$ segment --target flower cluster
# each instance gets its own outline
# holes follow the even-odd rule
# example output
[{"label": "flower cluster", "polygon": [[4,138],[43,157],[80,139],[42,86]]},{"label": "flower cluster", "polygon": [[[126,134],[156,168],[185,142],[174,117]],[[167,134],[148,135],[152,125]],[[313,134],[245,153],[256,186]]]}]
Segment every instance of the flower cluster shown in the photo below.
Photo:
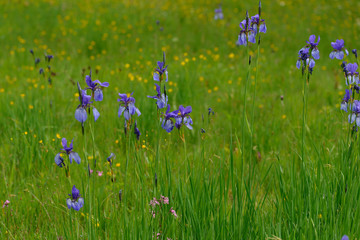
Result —
[{"label": "flower cluster", "polygon": [[223,19],[224,18],[221,6],[218,7],[220,8],[215,9],[215,13],[214,18],[216,20]]},{"label": "flower cluster", "polygon": [[260,18],[261,8],[261,6],[259,6],[259,14],[257,14],[249,18],[248,13],[247,11],[246,15],[246,19],[243,20],[239,25],[241,29],[238,38],[237,45],[242,45],[247,46],[247,42],[256,43],[256,35],[261,32],[262,33],[266,33],[267,29],[266,25],[265,24],[265,20]]},{"label": "flower cluster", "polygon": [[[166,93],[166,88],[164,83],[163,93],[161,93],[161,86],[163,81],[167,82],[168,78],[167,65],[165,67],[165,53],[163,53],[163,61],[157,61],[157,67],[154,72],[154,80],[160,82],[160,84],[155,84],[157,95],[153,96],[148,96],[148,98],[152,98],[157,100],[156,102],[158,113],[160,120],[161,126],[166,132],[170,133],[174,128],[180,129],[184,125],[191,129],[193,129],[191,125],[193,122],[189,114],[192,112],[192,108],[193,107],[189,106],[185,108],[180,104],[179,109],[172,111],[170,111],[170,104],[167,104],[168,100],[168,97]],[[166,107],[166,111],[161,111]]]},{"label": "flower cluster", "polygon": [[[358,68],[358,63],[348,63],[344,60],[341,64],[341,68],[345,78],[345,84],[349,88],[345,89],[345,93],[340,106],[340,110],[347,112],[349,112],[348,119],[349,124],[353,124],[353,131],[356,131],[359,126],[360,128],[360,100],[355,100],[356,98],[355,94],[359,94],[360,87],[359,86],[360,82]],[[344,40],[343,39],[330,43],[334,50],[330,54],[330,58],[333,59],[335,58],[339,60],[343,59],[345,54],[347,55],[349,54],[347,50],[344,46]],[[357,52],[355,48],[352,52],[353,52],[357,59]]]},{"label": "flower cluster", "polygon": [[[153,198],[150,202],[149,204],[151,207],[150,211],[153,218],[156,218],[157,213],[164,207],[164,205],[169,205],[169,198],[167,197],[161,196],[160,199]],[[169,213],[170,213],[176,218],[178,217],[175,210],[174,210],[172,206],[169,211]],[[158,206],[159,208],[160,210],[158,210]]]},{"label": "flower cluster", "polygon": [[[102,83],[98,80],[92,81],[91,76],[91,72],[90,70],[90,74],[85,76],[85,80],[88,87],[82,90],[79,83],[78,84],[79,98],[80,104],[77,108],[75,112],[75,119],[79,121],[79,122],[83,124],[87,119],[87,113],[92,108],[93,112],[94,120],[96,122],[100,115],[99,111],[94,107],[93,103],[92,98],[96,101],[102,101],[103,99],[103,95],[102,88],[104,87],[108,87],[109,83],[106,82]],[[91,95],[87,95],[87,91],[89,88],[92,92],[93,93]]]},{"label": "flower cluster", "polygon": [[320,58],[320,56],[319,51],[317,47],[319,43],[320,39],[319,35],[317,41],[316,40],[316,36],[312,34],[309,38],[309,41],[306,41],[307,45],[299,50],[298,55],[298,59],[296,63],[296,66],[299,70],[302,66],[302,70],[303,74],[304,72],[308,66],[309,73],[311,74],[315,65],[315,60],[321,59]]}]

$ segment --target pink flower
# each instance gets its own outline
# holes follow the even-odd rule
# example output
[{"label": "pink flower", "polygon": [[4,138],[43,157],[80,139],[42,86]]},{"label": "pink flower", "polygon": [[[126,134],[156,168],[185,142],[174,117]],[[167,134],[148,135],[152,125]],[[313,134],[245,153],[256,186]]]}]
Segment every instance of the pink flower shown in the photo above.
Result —
[{"label": "pink flower", "polygon": [[176,216],[174,217],[177,218],[178,217],[174,209],[171,207],[170,211],[172,215]]},{"label": "pink flower", "polygon": [[167,197],[161,196],[161,201],[162,199],[163,204],[169,204],[169,198]]},{"label": "pink flower", "polygon": [[154,219],[156,215],[155,216],[155,211],[152,211],[152,215]]},{"label": "pink flower", "polygon": [[7,207],[8,207],[8,206],[10,203],[10,201],[8,200],[6,200],[3,205],[2,208]]},{"label": "pink flower", "polygon": [[103,171],[97,171],[98,176],[101,177],[103,175]]},{"label": "pink flower", "polygon": [[90,174],[94,173],[93,172],[93,170],[91,169],[89,169]]},{"label": "pink flower", "polygon": [[159,203],[156,198],[153,198],[153,200],[151,200],[149,205],[153,206],[154,207],[157,205],[159,205]]}]

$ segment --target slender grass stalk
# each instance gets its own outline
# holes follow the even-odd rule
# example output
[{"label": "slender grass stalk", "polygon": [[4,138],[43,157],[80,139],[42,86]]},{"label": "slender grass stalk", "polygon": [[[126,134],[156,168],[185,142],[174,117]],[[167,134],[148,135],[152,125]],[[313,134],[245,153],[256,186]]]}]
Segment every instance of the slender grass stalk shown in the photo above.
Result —
[{"label": "slender grass stalk", "polygon": [[[305,135],[306,120],[307,102],[307,88],[308,86],[306,74],[304,74],[306,73],[302,74],[303,84],[304,82],[303,89],[303,102],[302,121],[302,127],[301,144],[302,142],[301,149],[301,156],[302,164],[304,167],[305,157]],[[306,72],[309,74],[310,74],[308,71]],[[309,76],[308,77],[309,79]]]},{"label": "slender grass stalk", "polygon": [[244,92],[243,105],[244,103],[243,111],[242,116],[243,114],[242,123],[242,127],[241,125],[242,131],[242,142],[241,140],[242,154],[241,172],[240,187],[240,192],[242,192],[242,187],[244,179],[244,174],[245,154],[245,126],[247,123],[246,108],[246,104],[247,88],[249,80],[251,67],[251,59],[249,47],[249,44],[247,44],[247,51],[248,61],[248,66],[247,75],[244,88]]}]

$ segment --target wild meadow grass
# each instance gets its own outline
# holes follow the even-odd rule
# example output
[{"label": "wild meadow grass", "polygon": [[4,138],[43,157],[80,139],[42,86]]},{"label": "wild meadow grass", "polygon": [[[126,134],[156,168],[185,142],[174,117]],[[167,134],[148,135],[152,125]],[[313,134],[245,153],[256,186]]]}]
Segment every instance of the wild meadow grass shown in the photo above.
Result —
[{"label": "wild meadow grass", "polygon": [[[223,18],[213,19],[220,2],[187,0],[177,1],[72,1],[41,0],[0,2],[0,42],[2,49],[0,60],[0,204],[0,239],[341,239],[345,234],[352,240],[360,237],[360,171],[359,167],[360,145],[355,119],[360,112],[357,106],[356,82],[347,87],[341,64],[358,62],[351,50],[359,48],[360,2],[330,0],[262,1],[261,19],[265,19],[267,31],[256,35],[255,43],[237,47],[241,21],[258,13],[258,1],[221,1]],[[157,101],[147,97],[157,95],[152,74],[162,60],[164,51],[168,74],[166,93],[172,112],[182,106],[191,106],[192,131],[185,125],[168,133],[162,125],[166,108],[158,110]],[[81,90],[87,87],[85,79],[91,70],[91,79],[109,83],[109,87],[102,87],[103,99],[84,106],[86,119],[82,125],[75,117]],[[322,36],[319,44],[320,60],[311,53],[304,58],[315,58],[316,63],[311,75],[305,59],[304,72],[296,67],[300,49],[305,46],[310,35]],[[125,112],[119,117],[119,99],[131,96],[142,115],[132,114],[124,132]],[[335,39],[344,39],[349,54],[343,60],[329,59]],[[73,148],[62,155],[65,165],[60,168],[54,161],[61,148],[64,137],[69,145],[73,138]],[[346,89],[353,90],[346,101],[348,113],[340,110]],[[68,155],[77,152],[82,162],[69,164]],[[69,209],[67,201],[74,199],[85,203]],[[348,115],[354,113],[354,123],[348,124]],[[140,134],[139,140],[134,133],[135,121]],[[100,114],[95,123],[93,106]],[[162,81],[161,92],[165,89]]]}]

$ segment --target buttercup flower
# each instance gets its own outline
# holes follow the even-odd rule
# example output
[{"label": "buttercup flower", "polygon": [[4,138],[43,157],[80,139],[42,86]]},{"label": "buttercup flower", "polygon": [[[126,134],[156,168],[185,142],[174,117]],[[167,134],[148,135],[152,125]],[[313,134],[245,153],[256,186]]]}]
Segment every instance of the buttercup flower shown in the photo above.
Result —
[{"label": "buttercup flower", "polygon": [[80,196],[79,190],[74,185],[72,189],[72,194],[70,194],[68,195],[72,198],[68,198],[66,202],[69,209],[73,208],[74,210],[78,211],[83,207],[84,203],[84,199],[81,197]]},{"label": "buttercup flower", "polygon": [[68,155],[70,163],[72,163],[73,159],[76,163],[80,164],[81,160],[80,156],[76,152],[72,151],[73,149],[73,139],[71,142],[69,146],[67,146],[67,142],[66,138],[63,138],[62,140],[62,144],[63,148],[62,149],[61,148],[62,152],[59,152],[55,157],[55,163],[60,167],[66,166],[65,165],[64,160],[61,156],[61,153],[65,153]]},{"label": "buttercup flower", "polygon": [[344,58],[345,52],[347,56],[348,55],[349,55],[348,49],[344,48],[344,40],[342,39],[340,40],[336,40],[336,42],[331,42],[331,46],[332,46],[334,50],[330,53],[330,58],[332,59],[336,58],[340,60],[342,60]]}]

